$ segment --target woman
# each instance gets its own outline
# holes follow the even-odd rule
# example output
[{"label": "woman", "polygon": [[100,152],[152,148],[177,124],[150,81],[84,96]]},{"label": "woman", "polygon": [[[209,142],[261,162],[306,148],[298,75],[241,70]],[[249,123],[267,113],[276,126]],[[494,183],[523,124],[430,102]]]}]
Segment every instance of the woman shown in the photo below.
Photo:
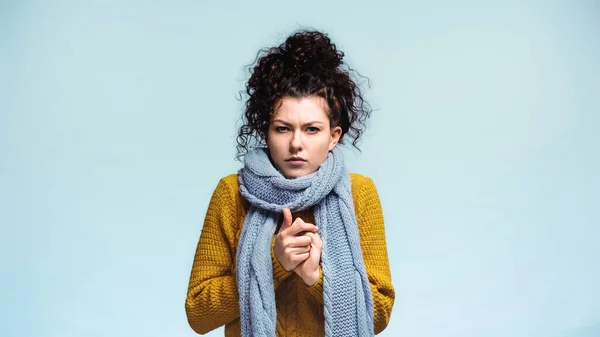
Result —
[{"label": "woman", "polygon": [[244,166],[239,172],[222,178],[213,193],[195,255],[186,302],[187,321],[197,333],[203,334],[225,324],[225,336],[369,336],[381,332],[388,324],[395,296],[389,268],[382,211],[376,188],[370,178],[346,171],[338,144],[347,138],[355,147],[370,113],[358,88],[344,68],[343,55],[324,33],[313,31],[302,31],[292,35],[281,45],[265,51],[258,59],[246,87],[248,96],[244,123],[238,134],[238,155],[244,157]]}]

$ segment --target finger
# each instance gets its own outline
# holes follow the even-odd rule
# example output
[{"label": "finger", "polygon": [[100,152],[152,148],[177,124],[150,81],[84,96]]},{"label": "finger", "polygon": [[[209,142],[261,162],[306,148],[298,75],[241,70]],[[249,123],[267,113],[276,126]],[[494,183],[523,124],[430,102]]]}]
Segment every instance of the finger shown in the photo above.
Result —
[{"label": "finger", "polygon": [[311,243],[315,245],[318,249],[322,248],[322,241],[320,237],[317,233],[308,232],[304,235],[310,237],[311,239]]},{"label": "finger", "polygon": [[308,259],[310,255],[310,253],[306,252],[308,253],[305,253],[293,255],[290,258],[291,262],[296,265]]},{"label": "finger", "polygon": [[312,242],[312,240],[309,236],[303,235],[301,236],[291,237],[285,246],[293,248],[298,247],[304,247],[308,245]]},{"label": "finger", "polygon": [[316,232],[317,230],[316,226],[313,224],[304,222],[299,218],[300,220],[295,221],[293,226],[292,226],[287,229],[285,229],[289,232],[285,234],[290,235],[298,235],[299,233],[306,232]]},{"label": "finger", "polygon": [[292,215],[290,210],[288,209],[290,208],[283,208],[283,222],[280,231],[289,228],[292,224]]},{"label": "finger", "polygon": [[290,248],[286,249],[286,254],[291,255],[301,255],[307,253],[309,253],[311,250],[312,248],[310,243],[309,245],[300,247]]}]

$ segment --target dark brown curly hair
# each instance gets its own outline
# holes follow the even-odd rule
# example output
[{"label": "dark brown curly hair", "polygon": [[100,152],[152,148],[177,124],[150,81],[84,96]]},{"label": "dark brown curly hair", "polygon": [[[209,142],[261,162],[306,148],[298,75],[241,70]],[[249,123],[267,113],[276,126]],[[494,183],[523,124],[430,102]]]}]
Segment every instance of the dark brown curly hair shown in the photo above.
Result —
[{"label": "dark brown curly hair", "polygon": [[288,37],[280,46],[260,50],[250,69],[251,75],[242,94],[246,94],[245,112],[242,118],[243,125],[239,129],[237,139],[237,160],[241,158],[254,146],[264,146],[268,129],[276,102],[283,97],[302,98],[312,96],[322,96],[328,104],[330,127],[340,126],[342,130],[340,143],[344,143],[344,135],[351,140],[353,146],[357,149],[358,140],[366,127],[365,123],[372,111],[364,99],[359,87],[351,77],[351,72],[363,78],[357,72],[349,68],[343,61],[344,53],[337,49],[326,34],[318,31],[301,30]]}]

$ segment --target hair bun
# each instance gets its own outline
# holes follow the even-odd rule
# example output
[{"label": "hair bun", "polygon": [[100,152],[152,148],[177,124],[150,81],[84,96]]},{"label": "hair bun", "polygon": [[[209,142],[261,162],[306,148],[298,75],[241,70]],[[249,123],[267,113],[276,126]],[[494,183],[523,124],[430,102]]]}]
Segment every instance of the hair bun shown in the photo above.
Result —
[{"label": "hair bun", "polygon": [[326,34],[316,31],[302,31],[294,34],[286,39],[280,48],[287,64],[303,72],[309,72],[318,69],[335,70],[342,64],[344,55],[343,52],[337,50],[335,45]]},{"label": "hair bun", "polygon": [[358,141],[366,127],[365,123],[372,111],[368,103],[364,101],[362,91],[353,78],[352,74],[363,77],[343,62],[344,53],[336,48],[327,35],[323,32],[302,30],[294,33],[278,45],[265,48],[260,50],[255,61],[249,67],[250,76],[242,93],[248,96],[243,117],[243,124],[239,129],[237,139],[237,158],[239,159],[255,146],[266,146],[271,121],[276,111],[276,104],[284,97],[301,98],[315,96],[325,99],[327,106],[327,114],[331,127],[337,126],[341,128],[340,143],[344,143],[344,139],[349,139],[353,147],[357,148]]}]

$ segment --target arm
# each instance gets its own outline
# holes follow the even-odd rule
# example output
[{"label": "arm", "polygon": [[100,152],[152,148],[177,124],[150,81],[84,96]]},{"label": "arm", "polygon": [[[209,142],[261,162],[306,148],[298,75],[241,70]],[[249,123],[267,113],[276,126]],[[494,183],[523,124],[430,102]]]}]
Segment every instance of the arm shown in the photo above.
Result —
[{"label": "arm", "polygon": [[236,221],[236,198],[233,189],[227,184],[225,180],[221,180],[213,193],[206,215],[200,238],[197,246],[191,273],[185,307],[188,321],[193,330],[200,334],[204,334],[239,318],[239,302],[235,276],[231,268],[235,258],[234,240],[237,226]]},{"label": "arm", "polygon": [[[382,208],[376,188],[371,178],[365,178],[360,185],[354,201],[357,221],[359,230],[362,251],[365,265],[372,292],[374,308],[374,330],[376,334],[384,330],[388,325],[395,298],[395,292],[392,283],[387,251]],[[323,278],[321,268],[318,281],[306,290],[323,305]]]},{"label": "arm", "polygon": [[[238,226],[236,195],[235,189],[222,179],[217,186],[213,194],[208,208],[199,242],[197,246],[185,305],[188,321],[193,330],[200,334],[206,333],[239,318],[239,300],[235,275],[231,268],[234,262],[237,247],[235,247],[235,237]],[[271,254],[273,266],[273,278],[275,289],[293,272],[285,271],[275,256],[273,251],[274,237],[271,244]]]},{"label": "arm", "polygon": [[372,291],[374,308],[374,328],[376,335],[384,330],[388,325],[395,298],[395,291],[392,283],[387,250],[383,213],[378,193],[374,184],[370,178],[366,178],[363,183],[356,201],[356,210],[362,249],[366,268]]}]

